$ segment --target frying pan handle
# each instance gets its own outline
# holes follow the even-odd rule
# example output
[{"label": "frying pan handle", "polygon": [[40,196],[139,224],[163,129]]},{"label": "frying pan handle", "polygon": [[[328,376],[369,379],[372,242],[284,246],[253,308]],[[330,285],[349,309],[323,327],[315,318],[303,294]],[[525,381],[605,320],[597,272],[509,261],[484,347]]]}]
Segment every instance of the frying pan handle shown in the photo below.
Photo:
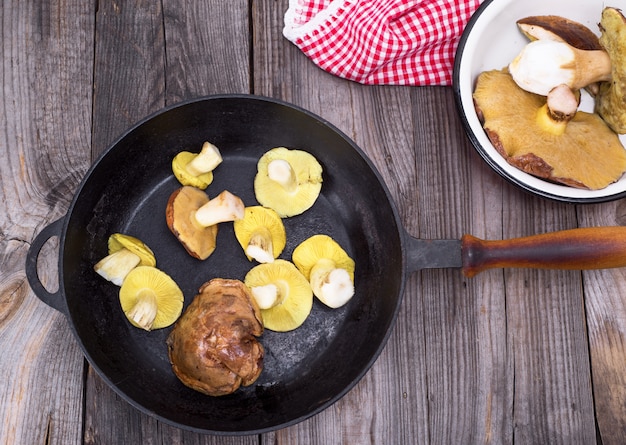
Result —
[{"label": "frying pan handle", "polygon": [[465,276],[471,277],[487,269],[515,267],[522,268],[557,269],[577,270],[614,268],[626,266],[626,227],[617,226],[611,227],[580,228],[506,240],[485,241],[469,235],[464,235],[462,239],[462,270]]},{"label": "frying pan handle", "polygon": [[55,309],[65,314],[61,292],[61,287],[55,292],[51,293],[44,287],[39,278],[37,268],[38,256],[43,246],[48,240],[54,236],[60,237],[64,219],[61,218],[46,226],[34,239],[27,253],[25,270],[27,279],[32,289],[38,298],[45,303]]}]

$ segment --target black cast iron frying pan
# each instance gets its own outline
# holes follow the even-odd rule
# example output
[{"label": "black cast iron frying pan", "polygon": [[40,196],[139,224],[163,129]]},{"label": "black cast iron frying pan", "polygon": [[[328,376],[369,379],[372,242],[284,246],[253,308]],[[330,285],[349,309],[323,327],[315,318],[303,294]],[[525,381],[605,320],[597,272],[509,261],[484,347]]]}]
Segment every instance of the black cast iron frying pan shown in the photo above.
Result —
[{"label": "black cast iron frying pan", "polygon": [[[461,267],[470,276],[487,267],[525,266],[534,267],[589,268],[626,265],[626,233],[620,228],[568,232],[512,242],[484,242],[468,236],[461,240],[419,240],[405,234],[389,192],[372,164],[351,140],[327,122],[303,109],[272,99],[246,95],[226,95],[203,98],[167,108],[137,124],[112,145],[90,168],[79,188],[65,217],[41,230],[28,252],[26,271],[30,285],[41,300],[66,315],[85,356],[103,379],[119,394],[137,409],[173,425],[198,432],[217,434],[254,434],[285,427],[309,418],[337,401],[362,378],[382,351],[399,310],[406,274],[427,267]],[[180,186],[171,173],[170,160],[181,150],[197,152],[207,139],[219,147],[224,159],[207,191],[211,197],[226,189],[240,196],[247,205],[256,205],[253,184],[257,161],[265,151],[278,146],[303,149],[315,155],[324,168],[322,193],[313,207],[304,214],[284,220],[289,242],[280,258],[290,259],[295,245],[313,234],[326,233],[339,242],[356,261],[356,295],[346,306],[332,311],[316,301],[306,324],[289,333],[265,332],[261,340],[266,350],[264,370],[255,384],[224,397],[208,397],[183,386],[171,371],[164,342],[171,328],[148,332],[130,326],[119,307],[118,288],[95,274],[92,266],[107,254],[108,235],[119,232],[139,237],[155,252],[158,267],[172,276],[184,292],[186,307],[204,282],[214,277],[242,279],[252,266],[235,240],[231,224],[221,224],[215,253],[203,262],[190,257],[169,231],[165,222],[165,206],[170,194]],[[43,245],[53,236],[59,237],[59,290],[50,293],[37,277],[37,257]]]}]

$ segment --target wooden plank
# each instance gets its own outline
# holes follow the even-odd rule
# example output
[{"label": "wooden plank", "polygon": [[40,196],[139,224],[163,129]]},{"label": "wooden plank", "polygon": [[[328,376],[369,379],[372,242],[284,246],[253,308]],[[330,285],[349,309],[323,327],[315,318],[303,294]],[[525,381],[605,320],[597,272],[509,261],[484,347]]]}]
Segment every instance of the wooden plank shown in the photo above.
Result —
[{"label": "wooden plank", "polygon": [[[490,271],[471,279],[465,279],[458,270],[435,270],[422,272],[421,292],[423,301],[422,316],[424,320],[426,349],[423,359],[427,365],[429,440],[436,443],[510,442],[511,430],[509,414],[512,397],[511,381],[506,379],[512,364],[506,337],[501,334],[506,328],[505,303],[502,297],[504,284],[500,271]],[[500,238],[502,233],[501,212],[502,203],[501,180],[485,167],[467,142],[457,117],[451,89],[430,88],[427,95],[420,90],[414,93],[414,107],[422,108],[422,121],[417,123],[414,130],[417,142],[420,200],[420,236],[426,238],[460,238],[465,232],[484,238]]]},{"label": "wooden plank", "polygon": [[[147,2],[124,3],[101,2],[96,18],[97,30],[95,74],[96,95],[94,105],[94,154],[101,152],[124,130],[142,118],[166,105],[197,97],[216,93],[247,92],[249,83],[248,50],[247,2],[241,1],[224,3],[183,1]],[[119,398],[90,367],[87,378],[85,434],[85,443],[165,443],[210,444],[215,443],[242,444],[259,442],[256,436],[225,438],[194,433],[162,423],[140,412]]]},{"label": "wooden plank", "polygon": [[[626,361],[626,301],[623,296],[626,295],[626,269],[617,269],[585,272],[583,276],[586,314],[595,403],[599,435],[604,445],[621,444],[626,436],[626,376],[624,365]],[[582,206],[577,210],[581,226],[588,227],[610,225],[626,225],[626,205],[624,199],[600,205]]]},{"label": "wooden plank", "polygon": [[[0,443],[35,443],[66,444],[79,443],[81,436],[82,383],[84,364],[83,356],[64,316],[38,300],[27,284],[24,273],[25,258],[31,242],[43,227],[65,214],[72,195],[89,164],[90,107],[92,62],[89,43],[93,38],[92,3],[78,1],[28,3],[8,0],[0,10],[3,85],[0,91],[0,175],[2,183],[0,194],[0,345],[2,352],[0,367]],[[39,255],[38,274],[45,287],[54,293],[58,287],[58,241],[55,237],[46,244]]]},{"label": "wooden plank", "polygon": [[[587,444],[595,442],[595,425],[592,394],[590,384],[589,363],[585,328],[581,274],[574,271],[540,271],[512,270],[505,272],[507,304],[507,334],[511,339],[514,357],[514,375],[515,394],[513,410],[514,439],[522,443],[574,443]],[[511,236],[520,236],[576,227],[576,209],[572,206],[547,201],[521,194],[511,189],[504,198],[505,232]]]}]

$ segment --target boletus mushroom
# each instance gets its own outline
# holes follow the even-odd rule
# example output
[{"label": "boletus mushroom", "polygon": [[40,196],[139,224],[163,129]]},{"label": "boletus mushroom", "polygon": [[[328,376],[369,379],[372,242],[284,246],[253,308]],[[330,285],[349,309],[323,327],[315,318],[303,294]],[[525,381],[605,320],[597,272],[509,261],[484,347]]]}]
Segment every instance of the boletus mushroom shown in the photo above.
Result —
[{"label": "boletus mushroom", "polygon": [[120,304],[125,315],[132,325],[148,331],[163,328],[172,325],[180,315],[182,311],[184,299],[182,291],[171,277],[164,272],[154,267],[148,266],[139,266],[129,272],[120,289],[119,294]]},{"label": "boletus mushroom", "polygon": [[257,173],[254,180],[254,188],[257,201],[263,206],[273,209],[282,217],[294,216],[302,213],[311,207],[318,198],[322,184],[322,167],[314,156],[306,151],[281,147],[277,147],[266,152],[259,160],[257,166]]},{"label": "boletus mushroom", "polygon": [[175,156],[172,161],[172,170],[175,176],[182,185],[192,186],[204,190],[213,182],[213,171],[223,160],[219,149],[208,141],[203,144],[202,150],[198,153],[194,153],[186,151],[182,151]]},{"label": "boletus mushroom", "polygon": [[148,266],[156,266],[156,259],[151,249],[139,239],[132,236],[119,233],[113,233],[108,240],[108,255],[101,260],[94,266],[94,270],[104,278],[120,287],[125,278],[130,271],[139,265]]},{"label": "boletus mushroom", "polygon": [[[523,18],[517,21],[517,25],[520,30],[530,41],[541,40],[547,40],[563,42],[579,50],[592,51],[603,51],[604,49],[595,33],[581,23],[560,16],[552,15],[547,15],[543,16],[531,16]],[[597,95],[599,88],[599,82],[588,83],[584,88],[593,96]]]},{"label": "boletus mushroom", "polygon": [[619,9],[608,7],[603,9],[600,24],[601,33],[600,42],[606,50],[612,62],[612,78],[610,82],[601,82],[599,91],[596,97],[596,111],[615,132],[621,134],[626,134],[626,19]]},{"label": "boletus mushroom", "polygon": [[533,93],[546,96],[552,88],[564,84],[574,90],[578,90],[595,83],[611,79],[611,60],[607,52],[603,50],[580,50],[565,42],[548,39],[541,39],[529,42],[508,66],[509,70],[514,80],[520,88]]},{"label": "boletus mushroom", "polygon": [[293,262],[300,271],[309,281],[314,295],[323,303],[332,308],[339,308],[348,302],[354,294],[354,277],[355,263],[337,242],[327,235],[319,234],[306,239],[295,248],[292,255]]},{"label": "boletus mushroom", "polygon": [[247,286],[239,280],[216,278],[202,285],[191,303],[176,323],[166,342],[173,372],[183,384],[197,391],[212,396],[222,396],[236,391],[240,386],[250,386],[258,377],[263,370],[264,348],[257,339],[263,332],[262,315]]},{"label": "boletus mushroom", "polygon": [[247,286],[251,289],[251,293],[261,310],[264,327],[271,330],[279,332],[291,331],[302,325],[312,310],[313,294],[309,282],[291,262],[282,259],[278,259],[271,263],[260,264],[251,269],[246,275],[244,281]]},{"label": "boletus mushroom", "polygon": [[191,256],[203,260],[209,257],[215,249],[219,223],[243,218],[245,206],[240,198],[225,190],[212,200],[204,191],[190,186],[183,186],[171,194],[166,207],[166,221],[169,228]]},{"label": "boletus mushroom", "polygon": [[260,206],[245,207],[244,218],[234,221],[234,229],[236,237],[249,260],[253,259],[261,263],[271,263],[278,257],[283,250],[286,244],[286,232],[281,218],[274,210]]},{"label": "boletus mushroom", "polygon": [[473,97],[478,115],[489,138],[497,151],[512,165],[528,173],[547,180],[584,189],[602,189],[620,178],[626,169],[626,153],[617,136],[598,115],[577,110],[570,119],[564,123],[554,119],[547,106],[547,98],[520,89],[506,70],[485,71],[479,75]]}]

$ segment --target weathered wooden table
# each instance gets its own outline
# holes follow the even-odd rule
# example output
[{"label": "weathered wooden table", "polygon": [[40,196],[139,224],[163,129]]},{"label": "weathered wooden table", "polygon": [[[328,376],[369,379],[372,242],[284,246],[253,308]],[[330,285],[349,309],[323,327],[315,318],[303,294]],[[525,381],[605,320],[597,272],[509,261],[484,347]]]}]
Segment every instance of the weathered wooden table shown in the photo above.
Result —
[{"label": "weathered wooden table", "polygon": [[[626,437],[626,270],[577,272],[496,269],[466,280],[457,270],[429,270],[410,275],[397,324],[384,351],[366,377],[339,402],[315,417],[293,427],[259,436],[223,437],[199,435],[165,425],[137,411],[109,389],[86,362],[65,317],[37,299],[26,282],[23,265],[30,242],[43,227],[66,213],[74,192],[93,160],[128,126],[167,105],[213,93],[252,93],[287,100],[324,117],[356,141],[378,167],[397,204],[405,227],[416,237],[457,238],[467,232],[483,238],[499,239],[581,226],[625,224],[626,208],[623,201],[585,206],[560,204],[532,197],[508,184],[488,168],[469,145],[457,115],[451,87],[370,87],[333,77],[315,66],[281,35],[287,0],[233,0],[226,2],[181,0],[143,1],[27,1],[5,0],[0,11],[2,39],[0,238],[0,444],[205,444],[222,443],[365,444],[472,443],[563,444],[622,443]],[[58,241],[44,247],[39,261],[42,280],[53,290],[57,284]]]}]

